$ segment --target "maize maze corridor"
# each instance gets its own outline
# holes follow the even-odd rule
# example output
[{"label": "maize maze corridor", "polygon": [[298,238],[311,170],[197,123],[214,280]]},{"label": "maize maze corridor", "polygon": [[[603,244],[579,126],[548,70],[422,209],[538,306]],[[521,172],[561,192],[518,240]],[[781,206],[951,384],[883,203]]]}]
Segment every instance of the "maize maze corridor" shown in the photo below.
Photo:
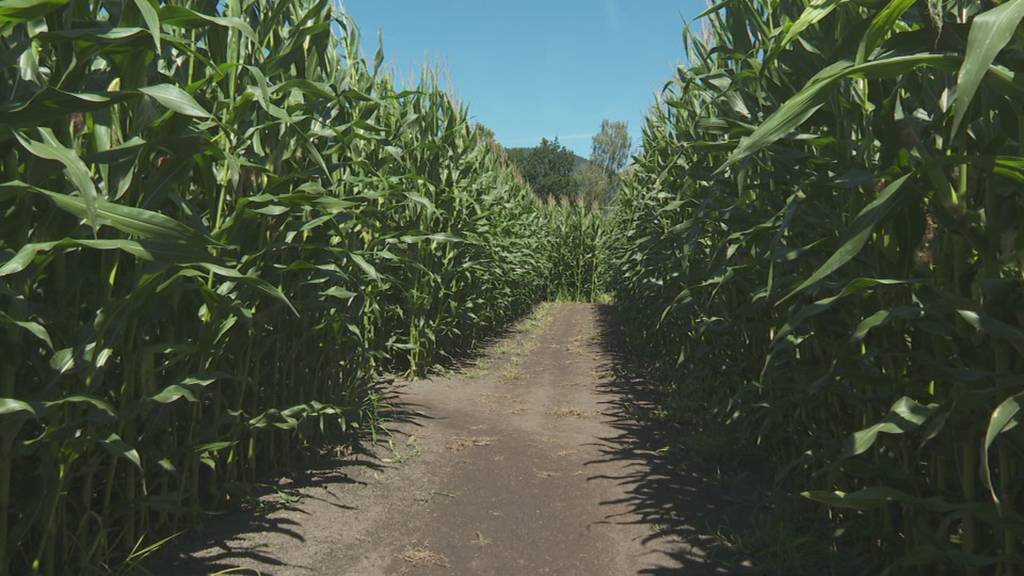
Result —
[{"label": "maize maze corridor", "polygon": [[410,83],[394,79],[381,48],[364,58],[358,26],[333,0],[0,0],[0,576],[195,574],[691,574],[1024,576],[1024,40],[1024,0],[721,0],[683,31],[680,64],[654,100],[628,168],[599,173],[610,193],[540,198],[510,155],[429,68]]},{"label": "maize maze corridor", "polygon": [[614,333],[607,307],[592,304],[546,303],[475,357],[451,373],[395,386],[391,436],[368,454],[353,454],[296,476],[286,477],[263,497],[264,508],[213,521],[187,543],[157,574],[210,574],[238,566],[277,576],[312,574],[453,574],[457,575],[560,574],[598,575],[743,573],[744,564],[708,558],[699,546],[713,538],[706,531],[721,519],[726,501],[721,487],[702,478],[702,471],[668,472],[656,451],[655,430],[642,427],[633,412],[645,409],[643,400],[625,394],[638,383],[613,348]]}]

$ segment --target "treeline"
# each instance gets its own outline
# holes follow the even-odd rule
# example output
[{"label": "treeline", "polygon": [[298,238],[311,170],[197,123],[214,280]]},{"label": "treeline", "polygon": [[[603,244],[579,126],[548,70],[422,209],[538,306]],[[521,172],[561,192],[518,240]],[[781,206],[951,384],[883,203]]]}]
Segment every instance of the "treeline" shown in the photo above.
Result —
[{"label": "treeline", "polygon": [[648,118],[635,171],[616,201],[606,245],[612,258],[609,276],[632,349],[661,366],[666,384],[665,406],[678,422],[709,427],[730,453],[774,480],[776,488],[819,504],[808,517],[777,519],[777,528],[791,527],[764,552],[789,574],[1018,574],[1024,571],[1024,481],[1024,430],[1018,425],[1024,390],[1024,118],[1021,86],[1024,1],[935,3],[912,0],[867,3],[782,1],[775,3],[723,2],[706,11],[701,34],[686,34],[687,60]]},{"label": "treeline", "polygon": [[592,302],[605,297],[607,290],[602,245],[607,207],[618,192],[626,166],[632,151],[632,143],[626,123],[603,120],[600,131],[592,138],[592,151],[589,159],[582,158],[555,140],[542,139],[538,146],[530,148],[511,148],[506,151],[511,162],[520,176],[546,205],[542,211],[549,223],[552,265],[547,284],[547,299]]},{"label": "treeline", "polygon": [[538,146],[527,148],[511,148],[507,150],[508,156],[523,178],[541,199],[563,204],[570,203],[594,207],[603,206],[609,203],[617,191],[623,170],[629,161],[632,150],[632,141],[626,123],[603,120],[600,131],[592,137],[592,151],[589,159],[582,158],[560,143],[557,137],[553,141],[543,137]]},{"label": "treeline", "polygon": [[26,0],[0,8],[0,158],[0,457],[0,574],[108,574],[132,565],[161,538],[177,532],[266,474],[317,451],[326,442],[348,441],[355,428],[373,425],[381,404],[369,386],[384,371],[421,371],[477,342],[545,296],[552,263],[549,224],[537,200],[504,158],[428,75],[416,89],[400,90],[381,69],[381,53],[370,63],[359,57],[357,29],[325,0],[195,2]]}]

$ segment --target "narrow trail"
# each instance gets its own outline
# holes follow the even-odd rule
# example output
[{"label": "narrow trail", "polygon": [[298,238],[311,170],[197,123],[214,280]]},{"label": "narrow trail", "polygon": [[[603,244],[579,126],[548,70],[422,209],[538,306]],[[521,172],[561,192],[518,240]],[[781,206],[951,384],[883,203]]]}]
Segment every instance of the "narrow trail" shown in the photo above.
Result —
[{"label": "narrow trail", "polygon": [[624,372],[608,341],[609,330],[600,305],[546,304],[467,367],[447,376],[401,384],[394,400],[403,416],[391,426],[391,436],[372,454],[348,456],[332,467],[281,482],[280,492],[263,497],[264,509],[220,517],[186,541],[181,555],[162,564],[169,574],[199,574],[239,567],[247,573],[279,576],[318,575],[521,575],[733,574],[737,568],[715,562],[701,551],[715,522],[722,494],[699,474],[667,470],[657,451],[656,438],[630,415],[644,406],[637,395],[644,383]]}]

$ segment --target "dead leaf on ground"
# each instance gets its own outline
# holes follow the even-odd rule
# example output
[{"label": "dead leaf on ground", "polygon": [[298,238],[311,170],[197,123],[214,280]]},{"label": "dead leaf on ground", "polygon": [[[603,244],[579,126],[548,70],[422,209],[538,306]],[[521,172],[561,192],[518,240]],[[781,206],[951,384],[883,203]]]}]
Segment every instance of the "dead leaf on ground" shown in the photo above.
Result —
[{"label": "dead leaf on ground", "polygon": [[487,446],[492,444],[495,438],[491,437],[469,437],[455,436],[450,438],[446,445],[448,450],[455,452],[459,452],[468,447],[473,446]]},{"label": "dead leaf on ground", "polygon": [[424,567],[431,566],[449,568],[450,566],[448,559],[444,556],[430,550],[426,547],[422,545],[414,545],[412,546],[407,546],[405,550],[401,555],[401,559],[417,567]]}]

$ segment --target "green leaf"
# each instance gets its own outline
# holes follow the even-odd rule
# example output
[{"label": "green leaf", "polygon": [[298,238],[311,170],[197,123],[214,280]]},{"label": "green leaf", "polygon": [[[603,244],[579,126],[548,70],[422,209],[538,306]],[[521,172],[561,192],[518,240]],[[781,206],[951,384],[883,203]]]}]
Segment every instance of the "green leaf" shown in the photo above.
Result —
[{"label": "green leaf", "polygon": [[336,298],[347,301],[356,296],[357,294],[339,287],[333,287],[320,293],[323,295]]},{"label": "green leaf", "polygon": [[872,78],[899,75],[920,66],[947,67],[956,65],[957,61],[954,56],[928,53],[917,54],[896,56],[855,65],[851,61],[843,60],[826,67],[808,81],[804,88],[784,103],[748,136],[743,138],[724,164],[718,171],[722,171],[725,167],[740,161],[763,149],[784,137],[804,122],[823,105],[843,78],[861,76]]},{"label": "green leaf", "polygon": [[0,310],[0,321],[17,326],[27,331],[37,338],[45,342],[50,349],[53,350],[53,345],[47,330],[41,325],[36,322],[28,321],[19,321],[14,319]]},{"label": "green leaf", "polygon": [[314,201],[320,209],[330,213],[346,212],[356,206],[354,202],[329,196],[326,196],[315,199]]},{"label": "green leaf", "polygon": [[0,416],[7,416],[17,414],[28,416],[36,417],[37,413],[36,409],[28,403],[19,400],[7,398],[0,398]]},{"label": "green leaf", "polygon": [[880,193],[878,197],[862,210],[851,224],[845,235],[845,239],[840,247],[824,264],[780,301],[780,304],[830,275],[854,258],[861,250],[868,241],[876,226],[887,217],[901,197],[897,193],[911,175],[908,174],[891,183]]},{"label": "green leaf", "polygon": [[69,0],[4,0],[0,5],[0,24],[4,24],[8,23],[15,24],[29,20],[43,17],[51,12],[60,8],[67,4]]},{"label": "green leaf", "polygon": [[939,405],[935,404],[923,405],[908,397],[904,396],[895,402],[883,420],[867,428],[850,435],[846,440],[843,450],[843,457],[851,457],[861,454],[871,448],[881,433],[894,434],[901,434],[914,430],[920,426],[939,409]]},{"label": "green leaf", "polygon": [[889,4],[876,14],[860,42],[856,59],[857,64],[864,63],[890,32],[903,13],[915,4],[918,0],[892,0]]},{"label": "green leaf", "polygon": [[232,447],[238,444],[238,441],[214,441],[216,442],[203,443],[193,448],[194,452],[199,453],[215,453]]},{"label": "green leaf", "polygon": [[39,132],[47,142],[36,142],[16,131],[14,135],[26,150],[37,157],[57,161],[63,165],[65,173],[81,194],[82,216],[95,232],[99,225],[97,210],[98,194],[89,169],[75,151],[61,145],[51,130],[47,128],[40,128]]},{"label": "green leaf", "polygon": [[160,84],[157,85],[139,88],[139,92],[151,97],[165,107],[177,113],[187,116],[199,118],[211,118],[211,114],[204,109],[189,93],[171,84]]},{"label": "green leaf", "polygon": [[405,194],[407,198],[418,204],[422,205],[429,213],[436,213],[436,208],[434,204],[426,197],[420,194],[412,192],[406,192]]},{"label": "green leaf", "polygon": [[115,433],[111,433],[105,440],[100,441],[100,445],[109,453],[114,456],[125,458],[134,464],[139,470],[143,470],[138,452],[122,440],[122,438]]},{"label": "green leaf", "polygon": [[160,20],[156,10],[149,0],[134,0],[134,4],[139,10],[153,39],[156,51],[159,55],[161,51],[161,44],[160,40],[161,36],[160,24]]},{"label": "green leaf", "polygon": [[154,401],[163,404],[169,404],[179,399],[184,399],[191,403],[197,402],[198,400],[191,390],[180,385],[174,384],[166,387],[159,393],[150,398]]},{"label": "green leaf", "polygon": [[197,393],[208,386],[216,382],[219,378],[223,378],[224,374],[217,377],[192,377],[186,378],[179,383],[170,385],[166,387],[159,393],[151,397],[153,401],[164,404],[169,404],[179,399],[184,399],[189,402],[193,403],[198,401]]},{"label": "green leaf", "polygon": [[0,433],[6,438],[12,438],[19,432],[21,428],[28,419],[34,419],[40,416],[36,407],[29,403],[15,399],[5,398],[0,398]]},{"label": "green leaf", "polygon": [[70,113],[94,111],[105,109],[115,104],[139,96],[125,93],[99,94],[68,92],[51,87],[47,87],[35,93],[26,101],[16,101],[0,104],[0,123],[22,128],[36,127],[47,122],[66,119]]},{"label": "green leaf", "polygon": [[44,32],[39,35],[43,39],[89,43],[94,43],[104,45],[122,45],[141,44],[141,40],[150,37],[150,33],[146,29],[135,27],[104,28],[78,28]]},{"label": "green leaf", "polygon": [[842,0],[814,0],[806,7],[797,20],[788,25],[787,32],[780,44],[783,48],[800,35],[804,30],[820,21],[830,14],[834,9],[843,3]]},{"label": "green leaf", "polygon": [[261,429],[269,427],[273,427],[284,430],[295,429],[299,423],[295,419],[285,416],[277,409],[270,409],[259,415],[249,420],[248,425],[254,429]]},{"label": "green leaf", "polygon": [[294,90],[298,91],[304,94],[327,100],[333,100],[337,97],[331,90],[329,85],[314,82],[304,79],[291,79],[274,86],[269,90],[275,95],[279,95]]},{"label": "green leaf", "polygon": [[86,395],[73,395],[56,401],[44,403],[47,408],[68,404],[87,404],[105,413],[110,416],[115,416],[115,412],[112,406],[108,403],[100,399]]},{"label": "green leaf", "polygon": [[285,214],[289,212],[290,208],[287,206],[274,205],[270,205],[255,209],[251,209],[251,211],[257,213],[270,216],[277,216]]},{"label": "green leaf", "polygon": [[989,451],[996,438],[1007,429],[1011,428],[1021,410],[1021,402],[1024,398],[1024,392],[1005,399],[991,414],[986,432],[983,450],[981,456],[981,466],[983,481],[989,491],[998,509],[1002,514],[1003,506],[993,485],[989,460]]},{"label": "green leaf", "polygon": [[359,254],[351,253],[349,255],[352,259],[363,271],[371,280],[378,281],[382,278],[374,267],[361,256]]},{"label": "green leaf", "polygon": [[872,315],[860,322],[851,337],[851,342],[859,342],[863,340],[870,331],[887,323],[894,319],[911,320],[919,319],[924,316],[924,310],[918,306],[901,306],[885,310],[881,310]]},{"label": "green leaf", "polygon": [[26,269],[39,254],[68,248],[81,247],[102,250],[121,250],[136,257],[149,261],[154,260],[153,255],[141,244],[135,241],[127,240],[83,240],[66,238],[59,241],[24,244],[11,259],[0,265],[0,277],[17,273]]},{"label": "green leaf", "polygon": [[[160,239],[194,245],[205,244],[206,240],[192,229],[165,215],[151,211],[119,204],[99,198],[94,205],[97,225],[109,225],[123,232],[145,238]],[[0,182],[0,190],[26,191],[44,195],[53,200],[57,207],[70,213],[83,218],[87,215],[88,207],[82,198],[57,193],[26,184],[20,181]]]},{"label": "green leaf", "polygon": [[245,20],[234,17],[221,17],[207,15],[182,6],[165,5],[160,8],[159,17],[164,25],[175,26],[190,29],[215,24],[223,27],[236,29],[253,42],[258,42],[257,35]]},{"label": "green leaf", "polygon": [[278,300],[287,306],[290,311],[298,318],[300,315],[291,302],[281,290],[259,277],[245,274],[235,269],[208,262],[198,262],[194,265],[208,270],[218,275],[239,280],[254,287]]},{"label": "green leaf", "polygon": [[780,341],[790,334],[803,322],[809,318],[820,314],[832,308],[835,303],[848,296],[869,289],[881,286],[905,285],[911,281],[903,280],[868,278],[862,277],[850,281],[838,294],[814,302],[802,308],[788,320],[776,334],[773,343]]},{"label": "green leaf", "polygon": [[966,51],[958,76],[952,108],[955,112],[951,134],[956,133],[977,90],[998,54],[1009,43],[1018,27],[1024,17],[1024,0],[1010,0],[994,8],[976,16],[973,20],[969,34]]}]

